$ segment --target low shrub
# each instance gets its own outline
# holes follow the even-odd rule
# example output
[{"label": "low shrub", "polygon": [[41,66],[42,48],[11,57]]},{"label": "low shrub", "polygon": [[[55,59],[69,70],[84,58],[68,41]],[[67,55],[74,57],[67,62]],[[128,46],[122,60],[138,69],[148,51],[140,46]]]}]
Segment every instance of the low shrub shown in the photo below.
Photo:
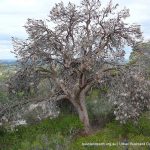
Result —
[{"label": "low shrub", "polygon": [[95,89],[90,92],[86,99],[87,99],[86,103],[89,115],[91,122],[93,122],[93,124],[97,124],[101,126],[101,127],[105,127],[103,126],[108,122],[109,122],[114,118],[113,113],[113,106],[108,100],[106,96],[107,90],[107,89],[108,88],[104,87],[100,89]]},{"label": "low shrub", "polygon": [[52,147],[59,146],[61,146],[67,148],[64,146],[67,146],[67,140],[68,142],[76,132],[82,128],[82,125],[79,120],[77,116],[73,115],[67,115],[63,116],[59,116],[58,118],[50,119],[46,119],[39,123],[33,125],[23,126],[17,126],[13,132],[9,131],[5,132],[2,130],[0,133],[2,132],[2,134],[0,134],[0,141],[1,145],[0,149],[5,150],[28,150],[37,149],[42,150],[47,147],[49,147],[49,149],[48,150]]}]

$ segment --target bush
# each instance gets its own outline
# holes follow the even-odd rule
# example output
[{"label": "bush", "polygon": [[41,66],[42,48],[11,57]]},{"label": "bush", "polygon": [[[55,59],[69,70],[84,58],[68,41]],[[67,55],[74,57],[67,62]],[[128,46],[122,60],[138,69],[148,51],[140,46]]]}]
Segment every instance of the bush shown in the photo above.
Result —
[{"label": "bush", "polygon": [[72,140],[72,136],[78,132],[78,130],[82,128],[82,125],[79,120],[77,116],[73,115],[67,115],[65,116],[59,116],[58,118],[52,119],[46,119],[41,122],[33,125],[23,126],[19,126],[15,128],[14,132],[7,131],[6,133],[2,128],[2,130],[0,136],[1,149],[4,150],[32,150],[37,149],[42,150],[48,148],[48,150],[51,148],[58,149],[58,147],[62,147],[65,149],[67,149],[68,142],[70,143],[71,138]]},{"label": "bush", "polygon": [[0,91],[0,103],[2,104],[8,102],[9,98],[8,100],[8,96],[6,92],[4,92]]},{"label": "bush", "polygon": [[120,135],[123,136],[127,136],[128,134],[141,135],[150,137],[150,120],[146,114],[148,113],[146,113],[142,115],[139,119],[137,123],[132,123],[134,122],[129,121],[125,124],[121,124],[117,121],[114,121],[108,124],[107,127],[108,128],[112,131],[111,133],[116,137]]},{"label": "bush", "polygon": [[64,99],[56,102],[58,103],[56,104],[60,111],[60,113],[65,115],[66,114],[77,114],[77,110],[76,112],[74,105],[73,107],[73,104],[70,104],[72,103],[67,100],[64,100]]},{"label": "bush", "polygon": [[112,120],[113,116],[113,106],[108,100],[106,97],[106,94],[108,89],[105,87],[104,87],[100,89],[95,89],[90,92],[89,96],[87,96],[87,100],[86,103],[90,119],[93,121],[97,121],[97,124],[101,124],[102,126],[107,122],[111,120]]},{"label": "bush", "polygon": [[138,122],[138,127],[139,133],[144,135],[145,136],[149,136],[150,138],[150,111],[148,112],[147,112],[141,116]]}]

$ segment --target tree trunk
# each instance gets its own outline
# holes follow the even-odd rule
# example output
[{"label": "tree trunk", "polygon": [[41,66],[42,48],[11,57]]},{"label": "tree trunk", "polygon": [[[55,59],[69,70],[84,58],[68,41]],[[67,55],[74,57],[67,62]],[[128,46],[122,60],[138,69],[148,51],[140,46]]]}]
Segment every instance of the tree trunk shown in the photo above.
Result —
[{"label": "tree trunk", "polygon": [[79,105],[77,109],[79,116],[81,122],[83,123],[85,132],[87,134],[89,134],[91,130],[89,119],[88,113],[87,110],[85,103],[81,103],[83,102],[79,103]]},{"label": "tree trunk", "polygon": [[85,132],[87,134],[89,134],[91,130],[89,119],[89,118],[85,102],[85,95],[81,95],[78,97],[79,99],[73,101],[73,105],[74,105],[78,113],[80,121],[83,123]]}]

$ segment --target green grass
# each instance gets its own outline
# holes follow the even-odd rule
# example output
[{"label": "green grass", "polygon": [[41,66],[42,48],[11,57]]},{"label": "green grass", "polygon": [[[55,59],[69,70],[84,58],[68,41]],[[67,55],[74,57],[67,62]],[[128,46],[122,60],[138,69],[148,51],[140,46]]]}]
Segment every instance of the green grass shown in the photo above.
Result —
[{"label": "green grass", "polygon": [[[125,141],[124,140],[120,138],[122,137],[118,135],[118,137],[114,137],[111,130],[108,128],[106,128],[93,135],[86,137],[81,137],[75,140],[72,144],[70,149],[76,150],[80,149],[81,150],[106,150],[124,150],[125,146],[121,144]],[[150,143],[150,137],[147,137],[143,135],[128,134],[128,141],[131,143]],[[132,149],[149,150],[150,147],[146,146],[140,146],[134,145],[136,146],[131,145],[130,144],[129,149]],[[87,143],[98,144],[102,144],[98,146],[94,145],[90,145],[92,146],[87,145],[83,146],[82,144],[86,144]]]},{"label": "green grass", "polygon": [[[80,137],[74,140],[71,145],[70,149],[76,150],[80,149],[81,150],[119,150],[124,150],[125,146],[118,144],[123,142],[127,139],[130,144],[129,149],[134,150],[149,150],[150,148],[150,120],[146,114],[144,114],[139,120],[137,124],[133,124],[132,122],[128,122],[127,124],[123,125],[116,121],[114,121],[108,124],[107,125],[105,128],[95,134],[85,137]],[[109,145],[93,146],[85,146],[81,145],[86,143],[96,143],[102,144],[104,143]],[[148,148],[148,144],[145,146],[132,145],[132,143],[149,143],[149,147]],[[114,142],[114,146],[113,146],[109,144],[113,144]]]},{"label": "green grass", "polygon": [[[79,120],[77,116],[73,115],[66,114],[54,119],[46,119],[39,123],[32,125],[16,127],[15,131],[9,132],[3,129],[0,130],[0,150],[54,150],[58,149],[67,150],[118,150],[124,150],[124,146],[123,146],[117,142],[123,142],[127,138],[130,143],[150,143],[150,122],[149,115],[144,114],[139,120],[138,124],[134,125],[133,123],[129,122],[125,125],[120,125],[118,121],[114,121],[106,125],[106,127],[91,135],[82,137],[83,136],[77,135],[78,131],[82,129],[82,125]],[[149,150],[150,147],[146,146],[134,146],[130,145],[128,149],[135,150]],[[94,146],[82,146],[86,143],[97,143],[102,144],[104,143],[109,145]],[[114,146],[109,144],[117,144]]]},{"label": "green grass", "polygon": [[0,149],[3,150],[30,150],[35,149],[37,148],[42,150],[43,149],[48,147],[50,149],[56,149],[56,146],[61,146],[65,148],[68,146],[67,142],[69,142],[72,137],[69,135],[71,135],[75,134],[78,130],[82,128],[82,126],[77,116],[71,115],[67,115],[64,117],[65,116],[61,116],[57,118],[50,120],[52,119],[47,119],[37,124],[24,127],[22,126],[16,128],[14,132],[7,132],[1,129],[0,134]]}]

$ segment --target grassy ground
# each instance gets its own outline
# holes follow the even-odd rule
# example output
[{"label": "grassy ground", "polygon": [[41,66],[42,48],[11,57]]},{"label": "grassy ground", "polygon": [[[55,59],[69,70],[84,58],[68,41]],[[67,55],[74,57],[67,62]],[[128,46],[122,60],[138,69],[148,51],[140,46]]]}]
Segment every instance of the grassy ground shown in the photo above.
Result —
[{"label": "grassy ground", "polygon": [[[3,129],[0,130],[0,150],[89,150],[124,150],[126,146],[120,145],[127,141],[130,143],[129,149],[136,150],[149,150],[150,146],[148,148],[148,143],[150,144],[150,119],[146,116],[149,116],[146,114],[141,117],[137,125],[134,125],[130,122],[125,125],[121,125],[115,121],[109,123],[102,129],[91,135],[87,136],[81,136],[82,125],[79,120],[77,116],[69,114],[71,115],[63,115],[51,120],[49,119],[44,120],[40,123],[32,125],[25,126],[21,126],[15,129],[15,131],[7,131]],[[100,145],[85,145],[89,143],[94,144],[102,144]],[[144,144],[145,142],[145,146],[136,146],[139,144]]]},{"label": "grassy ground", "polygon": [[[145,113],[140,119],[137,124],[132,124],[134,123],[129,122],[125,125],[121,125],[116,121],[112,121],[104,126],[104,128],[98,129],[98,126],[93,126],[96,127],[96,131],[91,135],[86,136],[82,134],[83,127],[77,116],[67,112],[59,117],[54,119],[46,119],[39,123],[34,124],[26,126],[22,126],[18,127],[12,131],[9,128],[5,129],[0,126],[0,150],[125,150],[125,142],[129,142],[129,150],[150,150],[150,113]],[[105,100],[101,101],[95,105],[89,100],[93,99],[96,101],[99,93],[95,90],[92,96],[87,97],[89,98],[88,105],[91,109],[88,110],[90,114],[91,121],[93,118],[91,114],[97,116],[100,114],[107,115],[103,112],[109,112],[111,109],[109,104],[106,104]],[[0,89],[0,99],[1,103],[6,102],[8,99],[5,90]],[[0,76],[0,83],[4,83],[6,79],[5,73],[6,74],[5,70],[1,66],[0,71],[1,75]]]},{"label": "grassy ground", "polygon": [[50,120],[52,119],[47,119],[43,121],[40,123],[34,125],[30,125],[26,127],[21,126],[15,129],[15,131],[8,131],[1,129],[0,134],[0,149],[3,150],[29,150],[36,149],[41,150],[46,149],[50,149],[54,150],[59,148],[57,147],[62,147],[64,150],[69,144],[70,140],[72,137],[82,126],[80,122],[76,116],[70,115],[64,115],[66,116],[61,116],[57,118]]}]

